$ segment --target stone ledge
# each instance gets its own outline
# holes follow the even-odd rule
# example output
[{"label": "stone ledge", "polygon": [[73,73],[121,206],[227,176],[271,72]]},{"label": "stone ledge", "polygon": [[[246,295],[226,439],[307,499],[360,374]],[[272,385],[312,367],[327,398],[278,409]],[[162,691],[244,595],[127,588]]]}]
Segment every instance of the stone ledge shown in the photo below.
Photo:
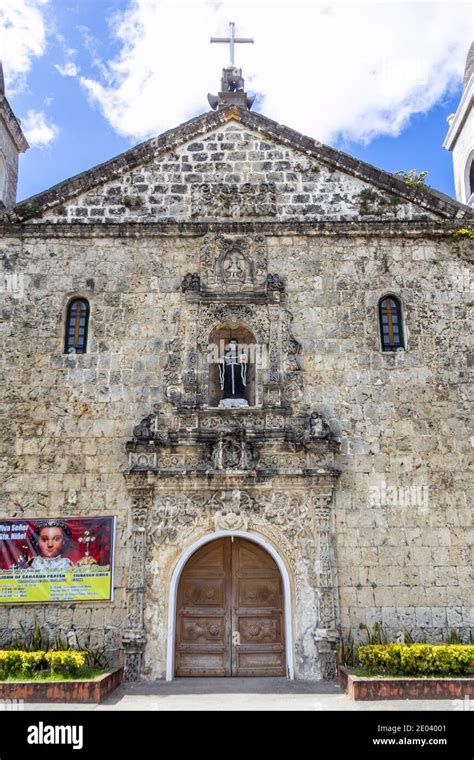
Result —
[{"label": "stone ledge", "polygon": [[123,682],[123,668],[119,668],[101,676],[93,681],[50,681],[46,682],[30,681],[18,681],[0,682],[0,700],[23,700],[27,702],[41,703],[48,702],[100,703]]},{"label": "stone ledge", "polygon": [[357,676],[343,666],[338,666],[338,680],[340,685],[352,699],[357,700],[419,699],[461,699],[467,696],[474,697],[474,677],[454,678],[418,678],[414,677],[398,678],[369,678]]},{"label": "stone ledge", "polygon": [[295,236],[322,236],[329,237],[343,235],[351,238],[378,237],[403,237],[415,239],[422,237],[453,239],[453,235],[460,227],[459,220],[440,221],[436,220],[395,220],[371,221],[354,220],[326,221],[317,220],[309,221],[266,221],[178,222],[174,219],[157,222],[102,222],[94,223],[54,222],[47,221],[33,224],[24,221],[21,225],[4,221],[3,216],[0,222],[0,237],[11,235],[21,238],[69,237],[74,238],[107,237],[131,238],[182,237],[200,238],[209,233],[234,234],[265,234],[276,237]]}]

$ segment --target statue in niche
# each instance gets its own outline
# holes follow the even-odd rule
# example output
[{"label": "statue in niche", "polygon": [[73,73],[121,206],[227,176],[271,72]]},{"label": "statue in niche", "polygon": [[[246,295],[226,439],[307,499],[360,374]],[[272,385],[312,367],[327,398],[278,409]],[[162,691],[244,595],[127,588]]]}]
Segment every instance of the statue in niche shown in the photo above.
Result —
[{"label": "statue in niche", "polygon": [[308,422],[309,432],[310,438],[323,438],[327,437],[330,431],[329,425],[325,422],[321,415],[314,411],[310,416]]},{"label": "statue in niche", "polygon": [[246,262],[243,255],[236,251],[230,251],[226,256],[222,264],[222,269],[224,282],[229,286],[239,287],[246,281]]},{"label": "statue in niche", "polygon": [[231,339],[225,349],[225,356],[219,359],[219,375],[220,389],[224,392],[224,396],[219,403],[219,407],[225,408],[248,407],[248,402],[245,397],[245,391],[247,384],[247,365],[248,359],[245,351],[239,349],[239,345],[237,339]]}]

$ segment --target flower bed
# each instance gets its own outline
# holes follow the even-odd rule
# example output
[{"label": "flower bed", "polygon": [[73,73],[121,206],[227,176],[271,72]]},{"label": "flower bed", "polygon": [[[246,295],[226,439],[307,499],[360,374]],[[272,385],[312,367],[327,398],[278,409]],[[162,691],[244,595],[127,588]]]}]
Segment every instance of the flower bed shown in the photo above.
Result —
[{"label": "flower bed", "polygon": [[73,650],[42,651],[0,650],[0,699],[12,699],[33,702],[100,702],[122,682],[122,668],[109,672],[86,666],[87,653]]},{"label": "flower bed", "polygon": [[441,645],[421,644],[378,644],[374,645],[359,646],[357,656],[362,666],[368,675],[401,676],[456,676],[469,674],[474,660],[474,646],[445,644]]},{"label": "flower bed", "polygon": [[84,680],[71,678],[55,681],[50,679],[46,680],[37,679],[28,681],[12,680],[0,681],[0,700],[22,700],[26,702],[43,703],[55,702],[66,703],[100,703],[115,689],[120,685],[123,679],[123,669],[120,668],[110,672],[102,674],[93,679]]},{"label": "flower bed", "polygon": [[354,700],[420,699],[463,699],[467,696],[474,697],[474,678],[469,676],[453,677],[446,676],[442,677],[392,677],[384,675],[367,677],[358,675],[344,666],[339,666],[338,670],[339,684]]},{"label": "flower bed", "polygon": [[474,679],[473,675],[474,646],[466,645],[434,645],[433,644],[381,644],[360,646],[357,651],[357,659],[361,666],[360,670],[339,666],[339,683],[353,699],[360,700],[402,699],[461,699],[467,696],[474,696]]}]

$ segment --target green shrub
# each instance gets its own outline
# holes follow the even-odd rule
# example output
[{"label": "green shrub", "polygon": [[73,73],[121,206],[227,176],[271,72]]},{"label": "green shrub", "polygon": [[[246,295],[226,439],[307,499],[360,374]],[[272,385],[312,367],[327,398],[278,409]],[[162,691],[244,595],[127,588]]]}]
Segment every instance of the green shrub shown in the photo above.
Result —
[{"label": "green shrub", "polygon": [[418,172],[414,169],[409,171],[401,170],[394,173],[401,178],[407,185],[416,187],[423,186],[427,186],[425,180],[429,172],[425,171]]},{"label": "green shrub", "polygon": [[84,667],[87,654],[71,650],[67,651],[52,651],[48,652],[40,651],[33,652],[21,650],[0,650],[0,680],[5,680],[11,677],[21,677],[30,678],[40,671],[45,670],[49,671],[53,674],[75,675]]},{"label": "green shrub", "polygon": [[4,679],[12,675],[19,675],[21,672],[23,663],[22,658],[23,652],[12,650],[2,650],[0,653],[0,678]]},{"label": "green shrub", "polygon": [[41,651],[36,652],[21,652],[22,666],[21,673],[27,677],[28,677],[41,670],[46,668],[47,664],[45,658],[45,653]]},{"label": "green shrub", "polygon": [[53,674],[56,673],[60,674],[73,675],[77,674],[85,665],[86,656],[84,653],[71,650],[67,650],[65,651],[50,651],[45,654],[45,658]]},{"label": "green shrub", "polygon": [[474,646],[454,645],[406,644],[387,644],[383,645],[371,645],[359,647],[358,655],[361,664],[370,673],[393,675],[461,675],[467,673],[470,663],[474,662]]}]

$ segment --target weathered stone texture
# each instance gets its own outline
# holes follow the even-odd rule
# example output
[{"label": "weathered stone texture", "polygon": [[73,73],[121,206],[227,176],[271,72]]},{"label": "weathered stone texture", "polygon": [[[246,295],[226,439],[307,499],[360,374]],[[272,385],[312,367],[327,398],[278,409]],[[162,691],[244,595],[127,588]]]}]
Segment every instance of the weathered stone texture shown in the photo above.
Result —
[{"label": "weathered stone texture", "polygon": [[39,221],[65,221],[81,223],[173,221],[212,221],[217,219],[324,220],[381,219],[436,219],[434,214],[400,198],[396,193],[388,194],[288,147],[270,141],[234,122],[197,141],[190,142],[131,171],[124,171],[117,179],[112,179],[45,212]]},{"label": "weathered stone texture", "polygon": [[[265,231],[269,271],[283,277],[294,336],[301,342],[305,382],[304,403],[322,413],[342,442],[336,465],[342,471],[335,492],[335,525],[340,622],[344,632],[380,622],[394,634],[404,628],[437,642],[453,627],[466,637],[472,628],[472,508],[469,502],[469,376],[466,350],[472,282],[464,244],[457,243],[450,232],[392,231],[391,220],[428,216],[407,203],[380,203],[373,219],[386,222],[387,233],[358,229],[366,218],[361,207],[362,182],[328,170],[289,148],[261,141],[240,126],[231,125],[183,147],[165,159],[95,189],[68,204],[63,217],[48,211],[44,221],[209,221],[213,210],[202,207],[194,218],[193,190],[198,184],[247,183],[259,188],[249,202],[265,203]],[[127,465],[126,443],[133,428],[164,397],[164,372],[170,341],[179,333],[184,297],[179,287],[187,272],[198,272],[204,232],[200,227],[131,229],[128,225],[76,232],[58,225],[5,229],[0,247],[4,271],[24,275],[24,294],[4,293],[0,326],[2,413],[0,420],[0,509],[3,516],[77,515],[108,514],[118,516],[114,603],[0,608],[1,634],[35,619],[52,630],[74,628],[97,645],[105,641],[116,661],[127,614],[126,593],[132,557],[131,500],[122,475]],[[150,642],[145,659],[147,677],[163,677],[165,667],[168,584],[181,547],[179,542],[147,554],[145,626]],[[297,625],[308,634],[297,642],[297,673],[303,678],[317,613],[311,572],[300,556],[292,564],[294,577],[305,579],[298,589]],[[381,353],[377,308],[379,297],[392,292],[402,299],[407,352]],[[87,296],[91,307],[88,354],[72,356],[63,354],[65,310],[70,296]],[[279,224],[308,216],[358,220],[353,229],[316,234]],[[185,529],[186,542],[213,530],[209,516]],[[232,213],[216,221],[240,221],[228,192],[218,202]]]}]

